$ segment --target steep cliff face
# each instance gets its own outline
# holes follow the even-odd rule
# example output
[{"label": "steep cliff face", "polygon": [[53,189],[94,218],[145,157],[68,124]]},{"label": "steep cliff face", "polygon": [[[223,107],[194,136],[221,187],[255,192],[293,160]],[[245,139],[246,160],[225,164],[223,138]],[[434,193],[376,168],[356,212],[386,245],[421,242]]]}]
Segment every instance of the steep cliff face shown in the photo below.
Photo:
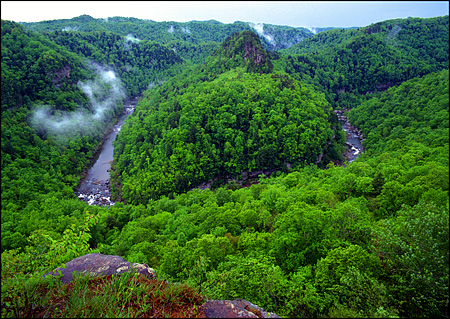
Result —
[{"label": "steep cliff face", "polygon": [[253,31],[243,31],[234,33],[224,41],[220,49],[215,52],[215,56],[228,58],[241,66],[246,66],[248,72],[270,73],[273,69],[273,66],[268,56],[267,51],[263,49],[260,39]]},{"label": "steep cliff face", "polygon": [[65,65],[60,69],[51,71],[46,74],[51,80],[53,84],[57,87],[60,87],[61,85],[61,81],[66,78],[70,78],[70,73],[71,69],[69,65]]},{"label": "steep cliff face", "polygon": [[244,45],[244,60],[246,61],[250,59],[253,59],[253,64],[258,65],[262,64],[266,62],[266,55],[260,52],[257,52],[257,48],[250,43],[251,42],[246,42]]}]

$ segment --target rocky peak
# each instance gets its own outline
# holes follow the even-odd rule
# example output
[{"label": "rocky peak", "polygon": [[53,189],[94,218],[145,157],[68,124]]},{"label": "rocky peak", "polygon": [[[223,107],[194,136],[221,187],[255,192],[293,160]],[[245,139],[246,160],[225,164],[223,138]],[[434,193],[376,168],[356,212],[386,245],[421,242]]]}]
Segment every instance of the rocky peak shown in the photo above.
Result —
[{"label": "rocky peak", "polygon": [[260,39],[253,31],[248,31],[235,32],[222,43],[221,50],[220,49],[216,51],[216,56],[223,57],[239,61],[242,60],[247,68],[247,71],[251,72],[268,73],[272,72],[273,66],[266,50],[262,47]]}]

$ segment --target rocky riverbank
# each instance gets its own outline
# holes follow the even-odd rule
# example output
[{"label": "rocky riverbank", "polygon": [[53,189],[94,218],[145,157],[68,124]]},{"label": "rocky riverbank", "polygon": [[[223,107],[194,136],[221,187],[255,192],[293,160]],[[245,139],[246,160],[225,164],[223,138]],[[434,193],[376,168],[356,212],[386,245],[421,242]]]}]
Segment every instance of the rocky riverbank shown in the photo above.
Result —
[{"label": "rocky riverbank", "polygon": [[261,170],[250,172],[246,171],[242,172],[242,178],[238,179],[229,177],[225,179],[220,177],[213,178],[206,181],[189,190],[198,189],[203,190],[207,189],[211,189],[216,182],[221,181],[223,185],[235,181],[239,187],[249,187],[254,184],[259,184],[259,176],[262,174],[269,178],[272,173],[279,171],[275,169],[267,169],[265,170]]},{"label": "rocky riverbank", "polygon": [[362,144],[364,140],[363,134],[356,128],[351,125],[346,115],[343,115],[349,110],[334,110],[335,114],[337,115],[340,122],[344,131],[345,131],[347,135],[345,144],[347,147],[346,151],[343,153],[344,161],[353,162],[364,150]]},{"label": "rocky riverbank", "polygon": [[90,165],[88,171],[84,173],[82,178],[75,192],[76,196],[90,205],[110,206],[116,204],[111,199],[111,195],[109,171],[113,160],[113,142],[125,120],[130,114],[132,114],[138,101],[138,98],[133,98],[125,101],[124,104],[124,112],[119,116],[117,121],[111,129],[105,136],[100,147],[93,158],[93,165]]},{"label": "rocky riverbank", "polygon": [[[115,204],[111,199],[111,192],[109,175],[110,163],[113,160],[112,155],[112,143],[124,122],[125,118],[133,112],[137,103],[137,98],[125,101],[125,110],[111,130],[104,138],[102,145],[99,149],[100,153],[94,164],[85,175],[75,192],[78,198],[84,201],[90,205],[111,206]],[[347,148],[343,155],[345,162],[353,162],[363,150],[362,142],[364,139],[361,132],[350,124],[346,115],[344,115],[347,110],[334,110],[343,128],[347,135],[346,143]],[[258,175],[263,174],[269,176],[278,170],[262,170],[254,172],[243,172],[242,179],[237,179],[229,178],[223,183],[235,181],[239,187],[247,187],[258,182]],[[219,178],[215,178],[207,181],[194,188],[202,189],[211,188],[214,183],[218,182]],[[105,151],[106,148],[110,153],[106,158],[102,156]],[[108,141],[110,145],[106,145]],[[105,172],[98,172],[102,170]]]}]

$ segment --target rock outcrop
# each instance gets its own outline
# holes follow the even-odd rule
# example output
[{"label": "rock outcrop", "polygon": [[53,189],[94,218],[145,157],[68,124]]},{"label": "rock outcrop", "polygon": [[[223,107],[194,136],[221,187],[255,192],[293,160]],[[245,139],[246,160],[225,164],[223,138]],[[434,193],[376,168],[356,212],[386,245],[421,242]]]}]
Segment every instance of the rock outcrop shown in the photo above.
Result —
[{"label": "rock outcrop", "polygon": [[110,275],[118,275],[129,270],[135,271],[149,278],[155,277],[154,276],[155,271],[145,264],[132,263],[128,262],[122,257],[113,255],[105,255],[97,253],[91,253],[74,259],[66,263],[66,268],[62,268],[60,267],[51,272],[46,274],[46,276],[50,275],[57,276],[60,269],[62,276],[60,279],[63,284],[67,284],[71,282],[73,278],[73,273],[74,271],[80,274],[90,275],[92,277],[96,277]]},{"label": "rock outcrop", "polygon": [[54,70],[48,73],[47,75],[51,80],[55,87],[60,87],[61,85],[61,81],[66,78],[70,78],[70,73],[71,69],[69,65],[67,65],[58,70]]},{"label": "rock outcrop", "polygon": [[[134,271],[148,278],[155,278],[155,271],[145,264],[133,263],[127,262],[124,258],[114,255],[105,255],[97,253],[92,253],[74,259],[66,263],[66,268],[57,268],[53,271],[46,274],[45,276],[53,275],[58,276],[58,269],[63,276],[60,279],[63,284],[69,284],[73,279],[73,272],[75,272],[93,277],[97,277],[111,275],[119,275],[130,270]],[[234,300],[211,300],[203,304],[200,309],[202,313],[204,313],[206,318],[281,318],[272,312],[267,312],[263,309],[244,299],[236,299]]]},{"label": "rock outcrop", "polygon": [[264,311],[263,309],[244,299],[237,299],[233,300],[211,300],[202,305],[202,310],[205,312],[206,318],[280,318],[279,316],[273,313]]},{"label": "rock outcrop", "polygon": [[217,49],[214,54],[219,57],[223,57],[227,59],[233,60],[237,63],[238,60],[242,59],[243,64],[246,68],[248,72],[267,73],[271,73],[273,69],[273,65],[269,58],[267,51],[263,49],[260,39],[257,34],[252,31],[246,30],[247,31],[235,32],[230,36],[226,38],[222,45],[221,49]]}]

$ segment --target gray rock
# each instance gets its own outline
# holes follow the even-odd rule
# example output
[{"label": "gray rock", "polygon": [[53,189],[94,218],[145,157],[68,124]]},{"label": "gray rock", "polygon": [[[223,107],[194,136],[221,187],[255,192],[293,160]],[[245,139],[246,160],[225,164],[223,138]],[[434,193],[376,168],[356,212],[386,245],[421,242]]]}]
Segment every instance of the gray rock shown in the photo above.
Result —
[{"label": "gray rock", "polygon": [[[155,278],[155,271],[145,264],[133,263],[127,262],[124,258],[114,255],[105,255],[96,253],[92,253],[74,259],[66,263],[66,268],[57,268],[53,271],[46,274],[45,276],[53,275],[58,276],[58,269],[63,276],[60,279],[63,284],[69,284],[73,279],[73,272],[96,277],[111,275],[119,275],[130,270],[134,271],[149,278]],[[236,299],[234,300],[211,300],[203,304],[200,308],[204,311],[207,318],[281,318],[273,313],[267,312],[263,309],[244,299]]]},{"label": "gray rock", "polygon": [[202,309],[204,310],[206,318],[280,318],[279,316],[271,312],[267,312],[263,309],[244,299],[237,299],[233,300],[211,300],[202,305]]},{"label": "gray rock", "polygon": [[131,269],[136,272],[149,278],[153,278],[155,271],[145,264],[133,263],[127,262],[123,257],[112,255],[106,255],[95,253],[91,253],[74,259],[66,263],[66,268],[57,268],[53,271],[46,274],[45,276],[51,275],[56,276],[58,275],[58,270],[60,270],[63,276],[60,279],[63,284],[67,284],[71,282],[73,278],[73,272],[89,275],[92,277],[97,277],[111,275],[118,275]]}]

